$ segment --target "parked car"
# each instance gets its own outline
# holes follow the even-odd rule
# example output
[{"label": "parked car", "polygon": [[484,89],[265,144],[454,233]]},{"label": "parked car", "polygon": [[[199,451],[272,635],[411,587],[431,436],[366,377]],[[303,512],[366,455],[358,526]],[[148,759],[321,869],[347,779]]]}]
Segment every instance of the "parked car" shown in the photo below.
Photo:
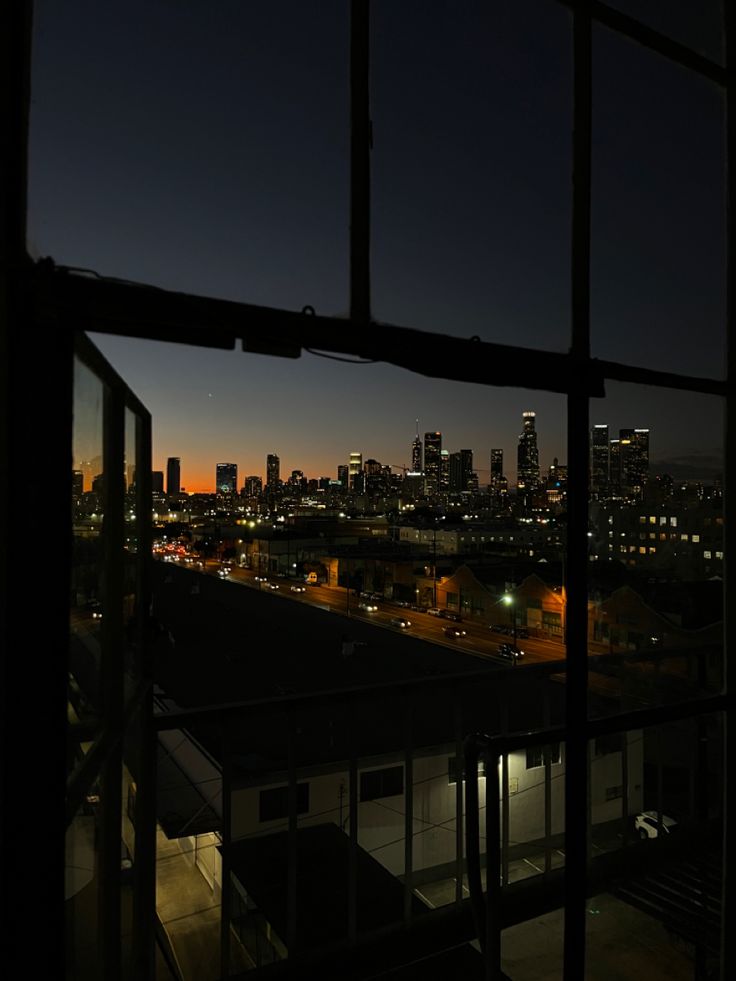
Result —
[{"label": "parked car", "polygon": [[431,607],[432,608],[427,608],[426,612],[430,615],[438,617],[442,617],[442,612],[439,608]]},{"label": "parked car", "polygon": [[451,638],[455,638],[462,637],[466,636],[466,630],[452,626],[448,626],[443,629],[444,635]]},{"label": "parked car", "polygon": [[502,643],[497,650],[497,655],[505,659],[513,662],[517,662],[519,658],[524,657],[524,651],[519,649],[508,643]]},{"label": "parked car", "polygon": [[410,621],[404,617],[400,616],[395,617],[391,618],[390,623],[394,626],[403,629],[409,628],[411,625]]},{"label": "parked car", "polygon": [[648,810],[642,812],[635,817],[634,822],[634,827],[641,839],[655,838],[659,836],[660,830],[666,835],[671,833],[678,828],[678,822],[673,818],[664,814],[661,815],[661,826],[659,825],[656,811]]},{"label": "parked car", "polygon": [[462,616],[458,613],[454,611],[447,610],[442,611],[442,616],[446,619],[455,622],[462,622]]}]

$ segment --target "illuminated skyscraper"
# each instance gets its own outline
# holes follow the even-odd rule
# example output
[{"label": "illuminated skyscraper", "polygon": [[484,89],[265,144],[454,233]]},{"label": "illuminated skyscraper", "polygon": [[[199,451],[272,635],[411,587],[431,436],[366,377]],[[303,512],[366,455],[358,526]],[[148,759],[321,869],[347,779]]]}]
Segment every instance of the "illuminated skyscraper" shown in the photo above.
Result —
[{"label": "illuminated skyscraper", "polygon": [[417,433],[412,443],[412,464],[411,468],[413,472],[418,473],[422,471],[422,441]]},{"label": "illuminated skyscraper", "polygon": [[492,485],[504,476],[503,471],[503,449],[499,448],[492,448],[490,452],[490,476]]},{"label": "illuminated skyscraper", "polygon": [[610,462],[609,433],[607,424],[595,424],[591,430],[590,486],[592,493],[598,494],[604,491],[608,487]]},{"label": "illuminated skyscraper", "polygon": [[273,491],[278,489],[280,481],[280,458],[275,454],[268,454],[266,464],[266,485]]},{"label": "illuminated skyscraper", "polygon": [[181,491],[181,481],[180,458],[170,457],[167,461],[167,480],[166,493],[169,495],[178,495]]},{"label": "illuminated skyscraper", "polygon": [[351,452],[350,455],[348,467],[348,471],[349,485],[350,489],[356,489],[356,482],[363,470],[362,457],[362,453],[358,452]]},{"label": "illuminated skyscraper", "polygon": [[426,486],[429,493],[436,493],[440,487],[440,473],[442,442],[442,436],[441,432],[426,432],[424,440],[424,471],[426,479]]},{"label": "illuminated skyscraper", "polygon": [[220,463],[216,465],[216,494],[233,494],[237,493],[237,465],[233,463]]},{"label": "illuminated skyscraper", "polygon": [[535,411],[524,411],[523,416],[523,430],[519,437],[517,456],[517,486],[519,491],[528,491],[536,489],[539,485],[539,456],[537,442],[537,435],[535,427]]},{"label": "illuminated skyscraper", "polygon": [[649,475],[649,429],[621,429],[620,434],[620,481],[622,493],[636,497],[640,497]]}]

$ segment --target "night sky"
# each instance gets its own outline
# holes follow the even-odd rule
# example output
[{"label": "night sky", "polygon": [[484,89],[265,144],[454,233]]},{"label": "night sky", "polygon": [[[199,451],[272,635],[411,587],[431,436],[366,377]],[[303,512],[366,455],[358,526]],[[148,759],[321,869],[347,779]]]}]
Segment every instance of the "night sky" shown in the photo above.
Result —
[{"label": "night sky", "polygon": [[[37,2],[30,152],[29,247],[33,255],[161,287],[296,310],[310,303],[320,315],[343,316],[348,306],[349,147],[348,79],[349,27],[347,0],[193,3],[131,0],[123,5]],[[372,4],[372,282],[375,319],[437,332],[564,351],[569,339],[572,76],[570,16],[555,0],[493,2],[375,0]],[[591,338],[595,357],[719,378],[723,373],[725,295],[723,103],[716,88],[601,28],[594,28]],[[381,364],[350,365],[307,354],[297,361],[96,336],[92,338],[154,415],[154,468],[163,470],[167,455],[182,457],[182,481],[189,490],[212,489],[216,462],[238,462],[240,476],[264,473],[266,452],[279,453],[283,474],[332,475],[353,449],[394,466],[408,465],[417,416],[421,431],[441,429],[446,449],[473,448],[481,484],[487,479],[489,449],[504,447],[508,476],[515,479],[515,450],[523,409],[537,411],[541,463],[565,459],[565,399],[554,395],[435,381]],[[651,428],[652,460],[677,476],[708,477],[718,470],[722,430],[719,400],[611,384],[606,400],[592,403],[591,423]],[[693,4],[648,4],[652,24],[714,57],[718,57],[717,2]],[[641,4],[616,3],[630,14]]]}]

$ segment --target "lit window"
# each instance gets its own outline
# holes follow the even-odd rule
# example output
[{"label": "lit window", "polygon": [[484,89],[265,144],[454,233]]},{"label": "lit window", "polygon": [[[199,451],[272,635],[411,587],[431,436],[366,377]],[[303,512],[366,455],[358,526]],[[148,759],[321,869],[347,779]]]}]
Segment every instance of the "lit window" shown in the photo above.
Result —
[{"label": "lit window", "polygon": [[694,543],[699,543],[700,541],[700,536],[695,534],[693,534],[691,540]]},{"label": "lit window", "polygon": [[659,538],[660,541],[667,541],[667,534],[665,533],[660,533]]},{"label": "lit window", "polygon": [[667,518],[664,516],[660,516],[659,521],[660,526],[668,524],[667,523]]},{"label": "lit window", "polygon": [[721,551],[716,551],[715,554],[715,558],[719,560],[723,560],[723,552]]},{"label": "lit window", "polygon": [[641,546],[640,548],[639,546],[639,553],[642,554],[646,554],[646,552],[647,550],[645,546]]},{"label": "lit window", "polygon": [[689,536],[686,534],[681,534],[680,539],[681,537],[681,541],[685,541],[686,543],[689,539]]},{"label": "lit window", "polygon": [[649,519],[649,523],[652,524],[656,524],[657,520],[656,516],[650,516]]},{"label": "lit window", "polygon": [[678,521],[677,516],[672,516],[674,517],[670,517],[670,525],[673,527],[677,527]]},{"label": "lit window", "polygon": [[652,540],[656,540],[656,533],[649,533],[649,539]]},{"label": "lit window", "polygon": [[652,554],[656,553],[656,547],[650,547],[649,549],[649,553]]},{"label": "lit window", "polygon": [[[646,516],[642,515],[640,516],[639,517],[639,523],[641,524],[645,524],[647,519]],[[612,518],[608,520],[612,522]]]},{"label": "lit window", "polygon": [[703,555],[705,559],[710,559],[712,558],[712,554],[710,550],[704,550]]}]

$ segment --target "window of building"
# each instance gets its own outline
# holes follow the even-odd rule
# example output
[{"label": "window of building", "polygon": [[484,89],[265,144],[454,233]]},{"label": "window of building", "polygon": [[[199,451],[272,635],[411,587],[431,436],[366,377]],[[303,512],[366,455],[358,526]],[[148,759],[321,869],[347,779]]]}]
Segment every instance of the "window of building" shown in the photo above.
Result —
[{"label": "window of building", "polygon": [[704,550],[703,555],[704,559],[708,559],[709,561],[712,557],[712,553],[711,550]]},{"label": "window of building", "polygon": [[693,534],[691,538],[692,543],[699,543],[700,541],[700,535],[698,534]]},{"label": "window of building", "polygon": [[[261,791],[259,795],[259,821],[263,822],[284,819],[288,818],[289,811],[288,794],[288,785]],[[297,814],[309,813],[309,783],[297,783]]]},{"label": "window of building", "polygon": [[365,802],[378,799],[402,795],[404,791],[404,771],[403,766],[399,765],[382,769],[360,772],[360,801]]},{"label": "window of building", "polygon": [[670,517],[670,525],[673,527],[677,527],[678,523],[678,520],[676,516],[672,516],[674,517]]},{"label": "window of building", "polygon": [[526,769],[533,769],[543,766],[547,762],[554,765],[560,763],[560,743],[558,742],[545,746],[527,747],[526,754]]}]

